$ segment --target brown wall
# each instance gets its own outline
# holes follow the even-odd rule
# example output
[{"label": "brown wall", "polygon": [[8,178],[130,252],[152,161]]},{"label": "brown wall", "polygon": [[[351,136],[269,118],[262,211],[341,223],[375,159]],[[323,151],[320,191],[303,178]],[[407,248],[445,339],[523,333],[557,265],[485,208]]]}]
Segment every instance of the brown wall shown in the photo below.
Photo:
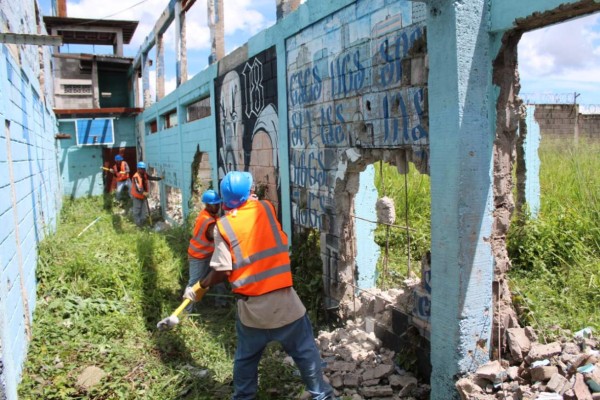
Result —
[{"label": "brown wall", "polygon": [[563,136],[574,137],[576,117],[578,115],[579,138],[591,138],[600,139],[600,114],[584,114],[578,113],[578,107],[571,104],[537,104],[535,108],[534,116],[540,127],[541,136]]}]

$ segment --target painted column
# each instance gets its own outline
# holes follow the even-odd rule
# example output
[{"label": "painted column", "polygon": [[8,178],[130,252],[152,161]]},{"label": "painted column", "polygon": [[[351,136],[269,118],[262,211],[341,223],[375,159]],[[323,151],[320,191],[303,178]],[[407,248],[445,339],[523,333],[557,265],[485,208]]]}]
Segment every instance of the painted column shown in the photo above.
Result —
[{"label": "painted column", "polygon": [[431,159],[432,264],[431,353],[432,373],[431,380],[431,400],[459,399],[454,384],[458,375],[469,372],[488,361],[493,313],[492,304],[493,259],[489,240],[492,224],[492,206],[493,124],[494,106],[490,99],[491,78],[489,61],[490,43],[487,24],[489,20],[488,5],[485,0],[472,0],[468,2],[452,2],[444,0],[432,0],[428,5],[429,102]]},{"label": "painted column", "polygon": [[176,64],[176,86],[179,87],[183,82],[187,81],[187,57],[185,31],[185,14],[182,10],[180,1],[175,2],[175,8],[174,12],[175,16],[175,30]]},{"label": "painted column", "polygon": [[210,53],[208,62],[211,64],[221,59],[224,55],[224,32],[223,9],[223,0],[207,0],[207,9],[208,23],[210,34],[211,53]]},{"label": "painted column", "polygon": [[100,108],[99,101],[99,92],[98,73],[97,60],[95,56],[94,55],[92,62],[92,72],[91,76],[92,82],[92,107],[95,108]]},{"label": "painted column", "polygon": [[160,101],[165,95],[164,67],[164,49],[163,34],[156,34],[156,102]]},{"label": "painted column", "polygon": [[122,29],[116,33],[115,37],[115,41],[113,45],[113,50],[114,54],[118,56],[123,57],[123,33]]},{"label": "painted column", "polygon": [[[532,218],[537,218],[540,206],[540,180],[539,176],[540,168],[540,160],[538,152],[541,138],[539,125],[534,117],[535,106],[528,106],[526,113],[526,133],[523,139],[522,149],[524,168],[524,192],[519,194],[519,198],[523,197]],[[520,130],[519,135],[523,134]]]},{"label": "painted column", "polygon": [[149,65],[150,60],[148,58],[148,52],[142,54],[142,60],[141,64],[142,68],[142,80],[143,102],[143,107],[146,108],[150,106],[152,102],[150,91]]}]

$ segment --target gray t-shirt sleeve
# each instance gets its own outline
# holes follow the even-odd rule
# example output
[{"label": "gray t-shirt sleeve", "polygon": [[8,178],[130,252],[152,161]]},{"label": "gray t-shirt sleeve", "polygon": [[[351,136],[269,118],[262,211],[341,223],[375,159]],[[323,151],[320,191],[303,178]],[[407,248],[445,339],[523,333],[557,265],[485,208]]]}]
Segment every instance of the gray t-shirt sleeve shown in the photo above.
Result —
[{"label": "gray t-shirt sleeve", "polygon": [[232,259],[228,244],[223,238],[215,223],[213,234],[214,232],[214,239],[215,249],[210,262],[210,267],[217,271],[230,271],[233,269],[232,264]]}]

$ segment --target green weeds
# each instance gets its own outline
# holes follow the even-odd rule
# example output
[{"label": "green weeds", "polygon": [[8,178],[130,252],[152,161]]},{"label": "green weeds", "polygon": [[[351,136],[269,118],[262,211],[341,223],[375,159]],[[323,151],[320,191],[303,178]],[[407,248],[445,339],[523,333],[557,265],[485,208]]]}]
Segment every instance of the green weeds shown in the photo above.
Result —
[{"label": "green weeds", "polygon": [[577,331],[591,325],[597,333],[600,329],[600,176],[597,172],[600,168],[600,142],[580,142],[577,147],[568,141],[543,142],[540,149],[541,169],[541,207],[538,217],[534,219],[527,214],[516,216],[509,233],[508,248],[513,267],[509,274],[512,289],[515,294],[515,303],[523,323],[534,327],[552,337],[554,326]]},{"label": "green weeds", "polygon": [[[235,306],[218,310],[211,308],[210,295],[197,306],[197,313],[184,318],[173,331],[158,332],[155,323],[168,315],[180,304],[182,291],[187,281],[187,249],[190,232],[184,227],[172,229],[163,233],[137,229],[119,207],[105,207],[106,203],[102,197],[75,200],[65,200],[57,232],[40,243],[39,255],[37,305],[34,316],[33,336],[19,389],[19,399],[186,399],[217,400],[231,398],[232,367],[235,348]],[[295,398],[303,391],[301,382],[273,351],[267,351],[261,363],[259,399],[276,398]],[[100,367],[107,375],[89,390],[78,386],[77,379],[87,366]],[[98,221],[84,232],[79,234],[99,216]],[[272,397],[273,387],[280,391],[276,397]]]}]

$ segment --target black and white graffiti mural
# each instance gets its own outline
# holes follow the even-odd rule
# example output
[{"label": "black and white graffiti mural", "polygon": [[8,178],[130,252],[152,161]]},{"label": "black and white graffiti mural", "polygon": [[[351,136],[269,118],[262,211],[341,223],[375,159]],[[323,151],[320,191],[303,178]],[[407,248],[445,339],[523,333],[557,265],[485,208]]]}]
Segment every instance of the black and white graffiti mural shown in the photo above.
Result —
[{"label": "black and white graffiti mural", "polygon": [[279,133],[279,120],[277,112],[277,64],[275,48],[273,47],[250,59],[217,79],[215,85],[218,132],[217,136],[219,180],[229,171],[247,171],[252,173],[256,184],[256,191],[258,195],[271,201],[280,212],[281,187],[279,173],[278,143]]}]

